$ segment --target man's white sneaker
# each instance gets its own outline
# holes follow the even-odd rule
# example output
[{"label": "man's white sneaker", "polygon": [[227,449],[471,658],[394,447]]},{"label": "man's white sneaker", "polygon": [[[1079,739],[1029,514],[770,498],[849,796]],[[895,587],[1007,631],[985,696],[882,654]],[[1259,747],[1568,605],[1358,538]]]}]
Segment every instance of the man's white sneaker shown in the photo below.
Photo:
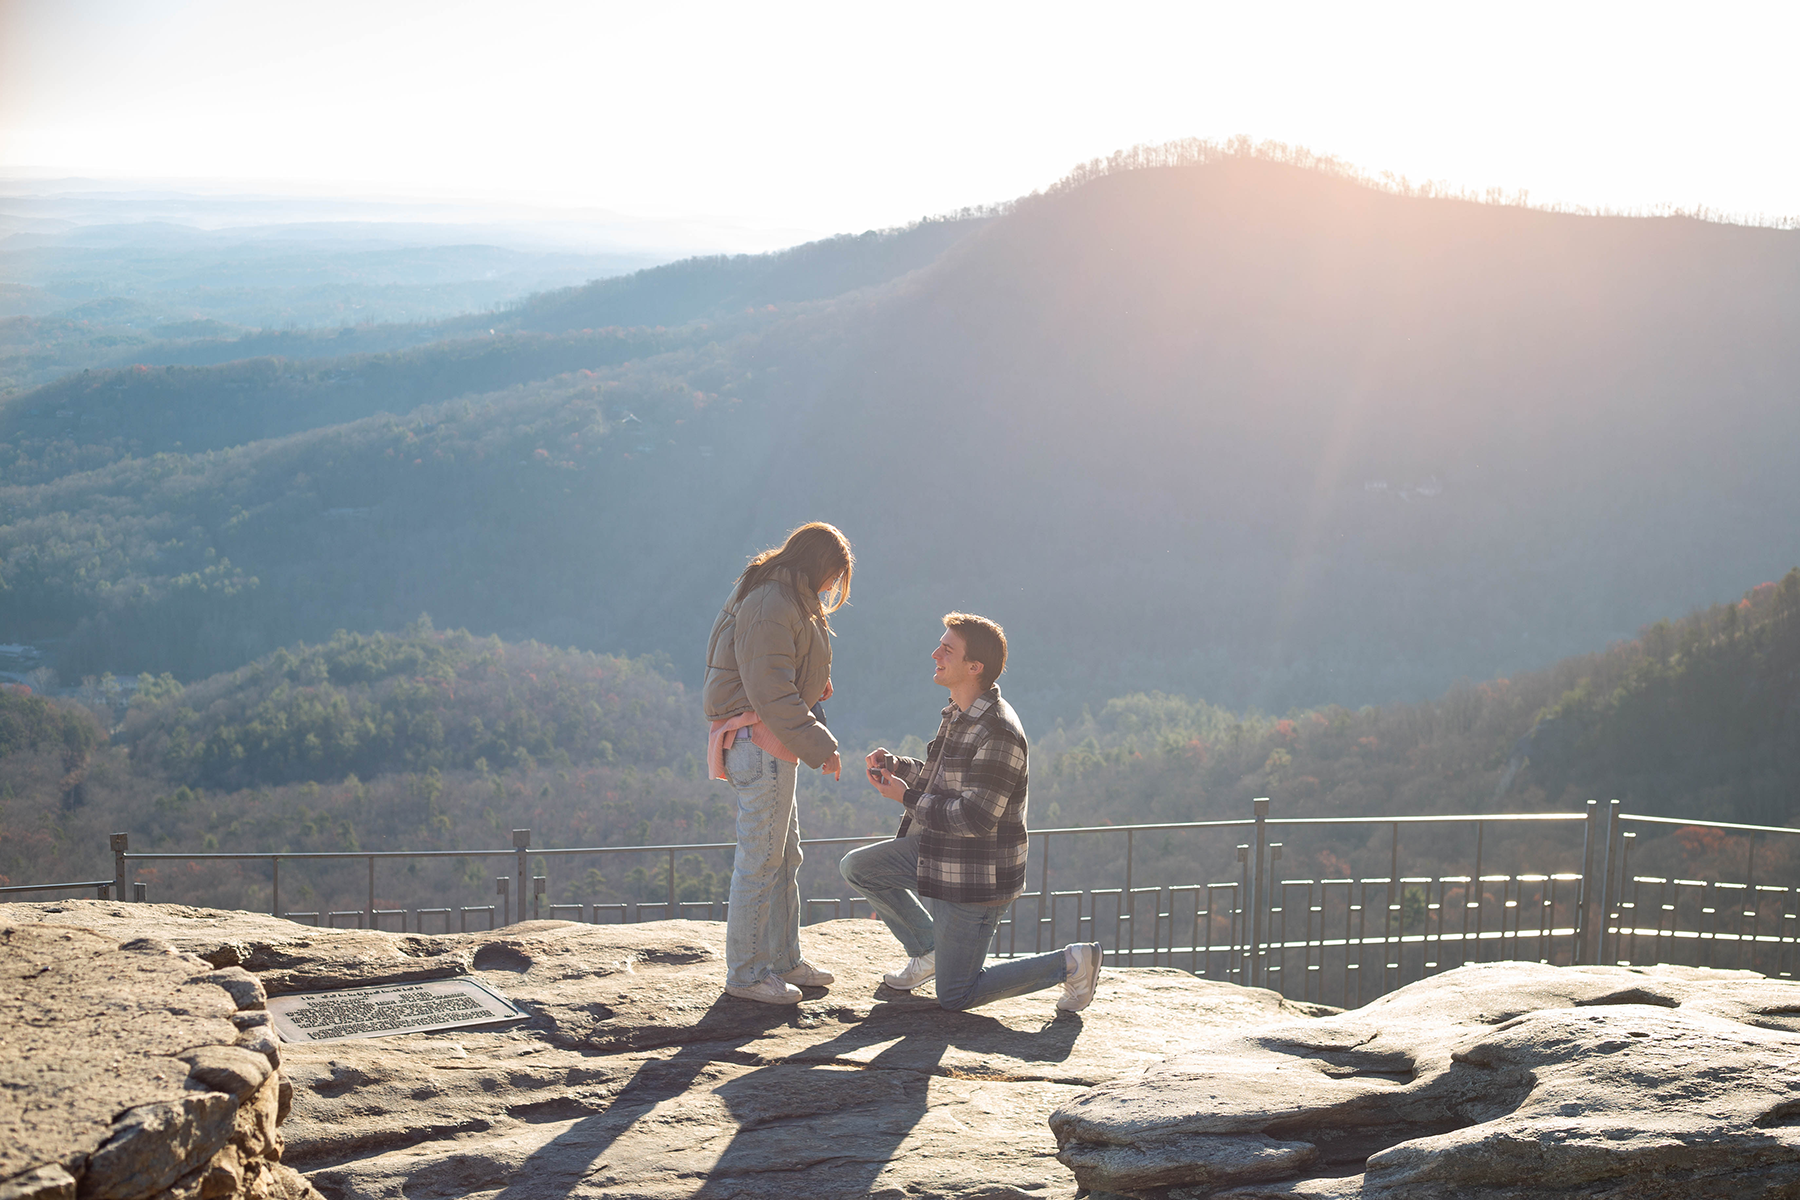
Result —
[{"label": "man's white sneaker", "polygon": [[935,976],[935,951],[922,956],[911,958],[904,968],[884,975],[884,982],[891,988],[902,991],[910,991]]},{"label": "man's white sneaker", "polygon": [[1069,972],[1064,984],[1062,994],[1056,1002],[1056,1008],[1062,1011],[1077,1012],[1088,1006],[1095,992],[1103,956],[1102,946],[1097,943],[1072,944],[1064,949],[1069,965]]},{"label": "man's white sneaker", "polygon": [[781,974],[780,978],[788,983],[797,987],[823,987],[835,982],[835,975],[806,961],[802,958],[793,969]]},{"label": "man's white sneaker", "polygon": [[798,988],[774,975],[764,977],[753,984],[741,987],[726,985],[725,992],[738,998],[772,1004],[798,1004],[802,998],[802,993]]}]

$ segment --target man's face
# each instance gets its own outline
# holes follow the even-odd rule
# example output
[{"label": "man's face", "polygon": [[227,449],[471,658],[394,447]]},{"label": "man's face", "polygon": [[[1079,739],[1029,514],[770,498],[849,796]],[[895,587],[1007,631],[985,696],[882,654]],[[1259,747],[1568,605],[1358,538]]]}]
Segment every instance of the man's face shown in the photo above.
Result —
[{"label": "man's face", "polygon": [[966,641],[961,635],[946,628],[932,656],[935,664],[934,682],[948,688],[979,677],[981,664],[968,661],[965,657]]}]

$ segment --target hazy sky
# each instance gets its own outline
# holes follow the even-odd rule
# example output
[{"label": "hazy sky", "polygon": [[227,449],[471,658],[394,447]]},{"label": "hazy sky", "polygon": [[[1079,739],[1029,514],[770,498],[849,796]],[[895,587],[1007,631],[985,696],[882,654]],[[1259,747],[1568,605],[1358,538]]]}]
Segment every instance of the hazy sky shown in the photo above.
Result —
[{"label": "hazy sky", "polygon": [[1052,182],[1076,162],[1138,142],[1242,134],[1304,145],[1378,172],[1530,192],[1532,199],[1629,208],[1665,204],[1780,216],[1800,215],[1800,158],[1793,120],[1800,107],[1800,4],[1257,4],[1236,4],[628,3],[180,0],[0,0],[0,171],[221,180],[362,194],[495,198],[664,218],[702,217],[740,228],[745,243],[889,225],[969,204],[1007,199]]}]

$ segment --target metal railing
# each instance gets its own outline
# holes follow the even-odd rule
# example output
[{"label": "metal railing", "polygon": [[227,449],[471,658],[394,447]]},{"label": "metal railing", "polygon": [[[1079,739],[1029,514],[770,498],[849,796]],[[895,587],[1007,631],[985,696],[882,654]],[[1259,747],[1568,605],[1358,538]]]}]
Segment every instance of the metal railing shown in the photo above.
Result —
[{"label": "metal railing", "polygon": [[[1758,839],[1799,835],[1794,828],[1723,822],[1701,822],[1622,812],[1616,799],[1608,807],[1605,865],[1605,913],[1600,933],[1602,960],[1635,966],[1671,962],[1700,967],[1748,969],[1783,978],[1794,977],[1796,949],[1800,947],[1800,886],[1757,880]],[[1745,854],[1742,880],[1686,879],[1670,876],[1633,874],[1630,864],[1641,831],[1625,828],[1629,823],[1656,829],[1696,829],[1742,834]]]},{"label": "metal railing", "polygon": [[[1790,977],[1800,956],[1800,880],[1756,879],[1757,839],[1800,835],[1795,829],[1623,814],[1618,801],[1577,812],[1365,817],[1270,817],[1268,799],[1255,799],[1248,819],[1033,830],[1030,860],[1038,886],[1014,899],[996,934],[995,955],[1040,953],[1071,941],[1099,941],[1121,965],[1178,967],[1207,978],[1275,989],[1292,998],[1353,1007],[1424,976],[1472,962],[1521,960],[1561,964],[1674,962],[1745,967]],[[721,900],[682,900],[678,894],[677,856],[733,851],[735,843],[532,848],[530,830],[518,829],[511,850],[133,853],[126,834],[113,834],[114,879],[38,889],[97,887],[143,900],[144,884],[130,879],[134,865],[158,862],[260,862],[269,865],[271,913],[316,924],[445,933],[502,926],[534,917],[625,923],[664,918],[724,919],[729,905]],[[409,859],[511,859],[495,883],[495,904],[457,907],[378,908],[377,865]],[[1749,837],[1743,880],[1695,880],[1630,872],[1639,833],[1631,823],[1654,830],[1688,828]],[[551,904],[548,874],[559,859],[649,854],[667,862],[662,900]],[[366,864],[366,904],[354,910],[284,911],[281,901],[282,865],[333,860]],[[1358,837],[1364,863],[1385,861],[1386,873],[1281,877],[1285,846],[1275,835],[1339,844]],[[802,920],[871,914],[867,900],[854,895],[804,898]],[[886,834],[804,840],[805,848],[850,847],[886,840]],[[1403,873],[1403,832],[1408,859],[1467,864],[1464,870]],[[1139,879],[1153,840],[1163,864],[1153,885]],[[1175,837],[1202,838],[1198,850],[1174,851]],[[1495,870],[1497,852],[1510,859],[1510,869]],[[543,861],[545,874],[531,874],[532,855]],[[1092,886],[1107,874],[1121,886]]]},{"label": "metal railing", "polygon": [[93,880],[65,883],[0,886],[0,895],[32,893],[37,892],[61,892],[94,889],[98,899],[109,899],[113,884],[113,880]]}]

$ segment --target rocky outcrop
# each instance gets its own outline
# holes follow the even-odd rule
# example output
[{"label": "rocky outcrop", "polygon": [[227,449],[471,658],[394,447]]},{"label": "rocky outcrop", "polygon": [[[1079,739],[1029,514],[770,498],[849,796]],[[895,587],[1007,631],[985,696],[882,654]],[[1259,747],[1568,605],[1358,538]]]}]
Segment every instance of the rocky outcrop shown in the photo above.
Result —
[{"label": "rocky outcrop", "polygon": [[[423,936],[315,929],[259,916],[166,906],[73,901],[0,907],[5,988],[0,1041],[0,1196],[291,1195],[307,1179],[332,1200],[385,1196],[740,1198],[1066,1197],[1072,1180],[1094,1196],[1251,1200],[1522,1200],[1553,1196],[1637,1200],[1800,1195],[1800,986],[1739,972],[1492,965],[1450,971],[1343,1014],[1165,969],[1107,970],[1093,1007],[1059,1017],[1047,992],[956,1015],[879,985],[899,950],[877,922],[836,920],[803,931],[808,956],[840,977],[790,1009],[724,997],[721,925],[695,922],[599,927],[546,921],[468,935]],[[262,1023],[262,994],[465,975],[481,980],[529,1015],[513,1027],[276,1046]],[[276,1134],[282,1076],[293,1083],[292,1112]]]},{"label": "rocky outcrop", "polygon": [[1051,1120],[1063,1160],[1086,1190],[1177,1200],[1307,1198],[1314,1200],[1537,1200],[1560,1197],[1650,1199],[1800,1196],[1800,986],[1747,973],[1679,968],[1557,968],[1530,963],[1469,966],[1405,987],[1363,1008],[1320,1020],[1282,1021],[1251,1029],[1210,1031],[1166,1061],[1087,1091],[1058,1107]]},{"label": "rocky outcrop", "polygon": [[1206,1035],[1274,1021],[1306,1021],[1314,1009],[1164,968],[1106,972],[1097,1000],[1084,1014],[1057,1016],[1051,991],[956,1014],[879,984],[900,953],[886,929],[869,919],[828,922],[802,932],[807,957],[839,975],[831,989],[811,989],[797,1010],[724,997],[721,924],[678,921],[631,927],[532,922],[489,933],[425,936],[313,929],[270,918],[169,906],[71,902],[0,907],[0,922],[31,920],[95,928],[112,940],[149,934],[214,965],[248,970],[273,993],[322,987],[328,979],[363,985],[469,972],[531,1014],[521,1027],[282,1046],[283,1069],[296,1087],[283,1162],[301,1169],[332,1200],[356,1197],[712,1197],[837,1200],[846,1196],[985,1197],[1066,1195],[1071,1184],[1046,1121],[1051,1111],[1091,1086],[1154,1063]]},{"label": "rocky outcrop", "polygon": [[220,970],[153,937],[103,934],[85,928],[7,920],[13,906],[0,906],[0,1200],[130,1200],[161,1195],[183,1200],[296,1198],[313,1194],[300,1175],[280,1165],[282,1142],[278,1127],[288,1093],[279,1070],[280,1054],[257,978],[240,968]]}]

